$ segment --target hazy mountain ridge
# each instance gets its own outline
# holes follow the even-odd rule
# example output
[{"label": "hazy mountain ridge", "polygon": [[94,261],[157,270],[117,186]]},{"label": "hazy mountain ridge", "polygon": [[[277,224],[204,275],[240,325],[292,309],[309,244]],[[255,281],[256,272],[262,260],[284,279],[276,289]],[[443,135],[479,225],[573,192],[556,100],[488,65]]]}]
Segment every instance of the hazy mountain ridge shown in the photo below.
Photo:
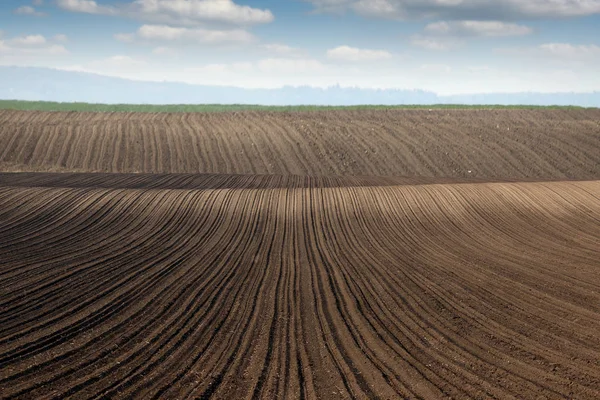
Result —
[{"label": "hazy mountain ridge", "polygon": [[334,86],[325,89],[310,87],[284,87],[276,89],[248,89],[236,87],[230,87],[199,85],[171,82],[152,82],[136,81],[81,72],[73,72],[46,68],[24,67],[0,67],[0,99],[68,102],[158,104],[192,104],[215,103],[226,104],[305,105],[416,104],[479,104],[570,105],[590,107],[600,107],[600,92],[580,93],[499,93],[445,96],[440,96],[433,92],[420,90],[377,89],[349,88]]}]

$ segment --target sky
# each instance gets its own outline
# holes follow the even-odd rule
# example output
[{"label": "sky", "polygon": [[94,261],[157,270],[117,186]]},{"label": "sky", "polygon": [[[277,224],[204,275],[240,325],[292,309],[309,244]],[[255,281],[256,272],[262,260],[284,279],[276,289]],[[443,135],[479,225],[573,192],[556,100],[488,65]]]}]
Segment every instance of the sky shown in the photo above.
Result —
[{"label": "sky", "polygon": [[308,85],[318,87],[337,85],[345,87],[419,89],[432,91],[442,95],[502,92],[581,92],[600,91],[600,0],[209,0],[8,0],[0,2],[0,65],[49,67],[64,70],[89,72],[135,80],[166,81],[259,88]]}]

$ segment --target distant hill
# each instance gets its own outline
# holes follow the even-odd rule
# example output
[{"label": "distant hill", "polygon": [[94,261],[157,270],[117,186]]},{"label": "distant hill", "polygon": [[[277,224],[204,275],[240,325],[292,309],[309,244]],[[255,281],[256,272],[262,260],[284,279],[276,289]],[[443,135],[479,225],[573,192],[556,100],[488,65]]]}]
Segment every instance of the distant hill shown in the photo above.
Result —
[{"label": "distant hill", "polygon": [[170,82],[152,82],[136,81],[87,73],[66,71],[45,68],[25,67],[0,67],[0,99],[68,102],[158,104],[253,104],[276,105],[349,105],[372,104],[390,105],[397,104],[439,104],[572,105],[588,107],[600,107],[600,92],[586,93],[501,93],[451,96],[440,96],[435,93],[421,90],[377,89],[348,88],[336,86],[327,88],[299,87],[288,86],[276,89],[247,89],[243,88],[200,85]]}]

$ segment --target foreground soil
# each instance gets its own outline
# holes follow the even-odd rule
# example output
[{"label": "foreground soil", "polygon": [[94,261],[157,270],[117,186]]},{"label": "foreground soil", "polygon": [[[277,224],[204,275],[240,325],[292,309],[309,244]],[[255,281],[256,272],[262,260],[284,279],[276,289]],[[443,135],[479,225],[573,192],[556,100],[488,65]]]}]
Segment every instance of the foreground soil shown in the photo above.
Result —
[{"label": "foreground soil", "polygon": [[105,113],[0,111],[0,171],[108,172],[258,174],[320,176],[341,175],[364,176],[392,176],[518,179],[600,179],[600,109],[480,110],[407,110],[395,109],[316,112],[250,112],[190,114]]},{"label": "foreground soil", "polygon": [[391,179],[176,175],[153,176],[72,174],[0,174],[0,392],[4,398],[60,398],[64,397],[155,398],[499,398],[596,399],[600,397],[600,182],[496,183],[434,183]]},{"label": "foreground soil", "polygon": [[555,110],[397,110],[294,113],[151,114],[116,113],[110,114],[0,111],[0,399],[114,398],[285,399],[600,399],[600,110]]}]

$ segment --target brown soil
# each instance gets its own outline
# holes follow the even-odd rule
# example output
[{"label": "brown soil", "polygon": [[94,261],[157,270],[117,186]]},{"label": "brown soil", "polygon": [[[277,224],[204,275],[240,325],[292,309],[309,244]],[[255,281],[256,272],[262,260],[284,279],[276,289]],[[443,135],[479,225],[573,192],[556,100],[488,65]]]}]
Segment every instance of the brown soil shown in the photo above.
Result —
[{"label": "brown soil", "polygon": [[[363,398],[600,399],[600,179],[600,128],[598,111],[443,111],[383,111],[300,114],[216,114],[212,115],[78,114],[0,112],[0,159],[9,170],[188,172],[184,174],[0,173],[0,398],[209,398],[226,399]],[[326,122],[330,128],[302,138],[297,129],[307,119]],[[344,161],[318,154],[334,149],[348,151],[357,163],[345,170]],[[501,118],[524,128],[520,135],[490,130]],[[254,139],[257,149],[245,157],[234,155],[238,145]],[[423,153],[424,148],[456,149],[448,159]],[[480,168],[476,176],[462,174],[467,161]],[[143,145],[122,145],[137,137],[146,139]],[[476,142],[477,129],[488,134],[486,141]],[[378,122],[383,127],[369,135],[367,127]],[[358,154],[373,145],[376,155]],[[490,182],[501,179],[521,182]]]},{"label": "brown soil", "polygon": [[346,111],[297,113],[260,113],[256,112],[199,114],[85,113],[0,111],[0,171],[75,172],[261,174],[316,176],[338,175],[487,178],[506,179],[598,179],[600,175],[600,109],[580,110],[414,110]]}]

